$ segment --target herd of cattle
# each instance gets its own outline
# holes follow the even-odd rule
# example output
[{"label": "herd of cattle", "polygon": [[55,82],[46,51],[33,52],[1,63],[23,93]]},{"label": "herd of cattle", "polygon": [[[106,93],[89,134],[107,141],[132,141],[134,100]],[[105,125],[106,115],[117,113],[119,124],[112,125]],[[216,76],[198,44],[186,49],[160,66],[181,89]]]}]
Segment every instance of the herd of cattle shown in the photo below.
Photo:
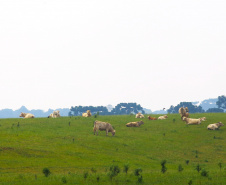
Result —
[{"label": "herd of cattle", "polygon": [[[184,120],[186,124],[191,125],[196,125],[201,124],[202,121],[206,121],[206,118],[204,117],[196,119],[192,118],[190,118],[188,108],[181,107],[179,110],[179,114],[181,115],[181,119],[183,122]],[[115,131],[110,123],[99,121],[95,121],[93,130],[94,134],[98,135],[98,131],[106,131],[106,135],[108,135],[108,131],[112,133],[112,136],[114,136],[116,131]],[[209,124],[207,127],[208,130],[218,130],[221,126],[225,126],[224,125],[222,122],[218,122],[218,123]],[[142,121],[130,122],[125,125],[128,127],[140,127],[140,126],[145,123],[141,120]],[[55,118],[60,117],[60,111],[54,111],[47,117],[50,118]],[[32,114],[28,113],[22,113],[21,112],[20,117],[28,118],[32,118],[36,117]],[[92,115],[89,109],[87,112],[82,114],[83,117],[91,117]],[[158,120],[163,120],[168,118],[168,115],[158,116]],[[140,113],[136,114],[135,118],[144,118],[144,115],[139,112]],[[155,117],[148,116],[148,119],[151,120],[157,120],[157,118]]]}]

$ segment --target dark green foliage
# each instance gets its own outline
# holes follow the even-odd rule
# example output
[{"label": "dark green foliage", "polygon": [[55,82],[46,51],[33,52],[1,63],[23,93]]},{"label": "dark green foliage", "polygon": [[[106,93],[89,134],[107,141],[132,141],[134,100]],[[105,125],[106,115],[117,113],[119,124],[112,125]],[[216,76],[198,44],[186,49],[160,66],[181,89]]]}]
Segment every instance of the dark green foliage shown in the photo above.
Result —
[{"label": "dark green foliage", "polygon": [[221,108],[226,109],[226,96],[222,95],[223,96],[218,96],[218,102],[217,100],[216,105],[219,107],[217,108]]},{"label": "dark green foliage", "polygon": [[221,171],[222,165],[221,161],[219,164],[218,162],[218,165],[220,168]]},{"label": "dark green foliage", "polygon": [[189,111],[189,113],[201,113],[205,112],[202,108],[201,106],[196,106],[194,105],[190,102],[179,102],[181,103],[176,106],[171,105],[171,107],[166,111],[169,113],[178,113],[180,107],[188,107]]},{"label": "dark green foliage", "polygon": [[181,164],[178,166],[178,170],[179,172],[183,171],[183,168]]},{"label": "dark green foliage", "polygon": [[111,167],[110,165],[110,170],[108,174],[108,176],[110,177],[111,181],[113,177],[117,176],[120,172],[120,168],[116,165],[112,165]]},{"label": "dark green foliage", "polygon": [[66,184],[67,182],[67,181],[66,177],[62,177],[61,182],[62,180],[62,183]]},{"label": "dark green foliage", "polygon": [[98,175],[96,178],[97,182],[99,182],[100,178]]},{"label": "dark green foliage", "polygon": [[207,171],[204,169],[202,169],[201,174],[201,176],[208,177],[208,171]]},{"label": "dark green foliage", "polygon": [[224,112],[224,110],[219,108],[210,108],[205,112],[210,113],[217,113]]},{"label": "dark green foliage", "polygon": [[189,180],[188,185],[192,185],[192,180]]},{"label": "dark green foliage", "polygon": [[94,173],[98,172],[97,171],[95,168],[91,168],[91,172]]},{"label": "dark green foliage", "polygon": [[176,120],[176,119],[174,117],[173,122],[174,124]]},{"label": "dark green foliage", "polygon": [[187,165],[188,165],[190,161],[188,160],[185,161]]},{"label": "dark green foliage", "polygon": [[93,114],[97,114],[97,112],[99,112],[98,115],[100,114],[101,115],[107,115],[111,114],[109,113],[107,108],[103,106],[99,106],[95,107],[91,106],[74,106],[76,107],[71,107],[69,114],[69,116],[81,116],[82,114],[83,113],[87,111],[87,110],[91,110],[89,111]]},{"label": "dark green foliage", "polygon": [[195,168],[198,172],[199,173],[201,169],[200,165],[198,164]]},{"label": "dark green foliage", "polygon": [[84,180],[85,178],[86,180],[89,174],[87,171],[83,173]]},{"label": "dark green foliage", "polygon": [[140,176],[138,176],[138,183],[142,183],[143,181],[142,175]]},{"label": "dark green foliage", "polygon": [[162,165],[161,172],[164,173],[167,171],[166,165],[165,167],[166,161],[167,160],[163,160],[162,162],[161,160],[161,167]]},{"label": "dark green foliage", "polygon": [[121,103],[117,105],[116,105],[114,109],[111,112],[112,115],[124,115],[133,113],[137,114],[138,112],[142,112],[140,113],[145,114],[144,110],[143,109],[139,104],[133,103]]},{"label": "dark green foliage", "polygon": [[127,174],[127,173],[129,169],[129,164],[125,164],[124,167],[123,171]]},{"label": "dark green foliage", "polygon": [[134,174],[135,176],[139,176],[142,171],[142,169],[141,168],[137,168],[136,170],[135,168]]},{"label": "dark green foliage", "polygon": [[51,173],[49,169],[48,168],[44,168],[42,171],[47,178]]}]

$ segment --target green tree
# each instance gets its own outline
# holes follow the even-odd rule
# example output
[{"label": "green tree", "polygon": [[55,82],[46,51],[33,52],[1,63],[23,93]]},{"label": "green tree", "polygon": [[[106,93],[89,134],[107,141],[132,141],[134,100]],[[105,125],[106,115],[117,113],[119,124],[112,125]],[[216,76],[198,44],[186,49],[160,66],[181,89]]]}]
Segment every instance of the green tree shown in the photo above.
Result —
[{"label": "green tree", "polygon": [[190,102],[179,102],[181,103],[176,106],[171,105],[171,107],[166,111],[169,113],[178,113],[180,107],[188,107],[189,113],[201,113],[205,112],[201,106],[198,106],[194,105]]},{"label": "green tree", "polygon": [[226,96],[222,95],[223,96],[218,96],[218,102],[217,100],[216,104],[218,107],[219,108],[226,109]]},{"label": "green tree", "polygon": [[208,113],[213,113],[224,112],[224,110],[219,108],[210,108],[205,112]]}]

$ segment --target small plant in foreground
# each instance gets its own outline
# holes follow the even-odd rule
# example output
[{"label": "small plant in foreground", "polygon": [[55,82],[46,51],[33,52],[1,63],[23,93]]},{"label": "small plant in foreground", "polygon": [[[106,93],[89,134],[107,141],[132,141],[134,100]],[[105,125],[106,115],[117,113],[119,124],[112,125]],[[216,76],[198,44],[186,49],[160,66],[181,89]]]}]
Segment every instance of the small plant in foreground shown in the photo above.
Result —
[{"label": "small plant in foreground", "polygon": [[166,160],[163,160],[161,163],[162,169],[161,167],[161,172],[164,173],[168,170],[167,169],[165,165],[166,164]]},{"label": "small plant in foreground", "polygon": [[175,121],[175,117],[173,120],[173,123],[175,123],[176,119]]},{"label": "small plant in foreground", "polygon": [[201,168],[199,164],[198,164],[195,169],[199,172],[198,173],[200,172]]},{"label": "small plant in foreground", "polygon": [[49,169],[48,168],[44,168],[42,171],[47,178],[51,173]]},{"label": "small plant in foreground", "polygon": [[188,185],[192,185],[192,181],[191,179],[188,183]]},{"label": "small plant in foreground", "polygon": [[109,171],[108,176],[110,177],[111,181],[113,177],[117,176],[120,172],[120,168],[116,165],[112,165],[110,168],[110,173]]},{"label": "small plant in foreground", "polygon": [[190,161],[188,160],[185,161],[187,165],[188,165]]},{"label": "small plant in foreground", "polygon": [[62,180],[62,183],[66,184],[67,182],[66,177],[62,177],[61,182]]},{"label": "small plant in foreground", "polygon": [[89,172],[84,172],[83,175],[84,179],[86,180],[89,174],[87,173]]},{"label": "small plant in foreground", "polygon": [[97,182],[99,182],[100,178],[98,175],[96,178]]},{"label": "small plant in foreground", "polygon": [[129,169],[129,164],[125,164],[124,166],[124,170],[123,170],[127,175],[127,173]]},{"label": "small plant in foreground", "polygon": [[218,162],[218,165],[220,168],[221,171],[222,165],[221,161],[219,164]]},{"label": "small plant in foreground", "polygon": [[98,172],[97,171],[95,168],[91,168],[91,172],[94,173]]},{"label": "small plant in foreground", "polygon": [[142,183],[143,180],[142,175],[140,176],[138,176],[138,181],[136,182],[141,183]]},{"label": "small plant in foreground", "polygon": [[204,169],[202,169],[201,174],[201,176],[208,177],[208,171],[207,171]]},{"label": "small plant in foreground", "polygon": [[183,168],[181,164],[178,166],[178,170],[179,172],[183,171]]},{"label": "small plant in foreground", "polygon": [[134,174],[135,176],[139,176],[142,171],[142,169],[141,168],[137,168],[136,170],[135,168]]}]

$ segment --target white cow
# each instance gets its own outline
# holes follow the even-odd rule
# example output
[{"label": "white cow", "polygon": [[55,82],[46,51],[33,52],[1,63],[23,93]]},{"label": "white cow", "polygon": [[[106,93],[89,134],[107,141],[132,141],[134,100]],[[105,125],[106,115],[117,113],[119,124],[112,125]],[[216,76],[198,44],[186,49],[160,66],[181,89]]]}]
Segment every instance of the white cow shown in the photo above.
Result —
[{"label": "white cow", "polygon": [[30,113],[22,113],[22,111],[19,117],[30,118],[34,118],[34,115]]}]

